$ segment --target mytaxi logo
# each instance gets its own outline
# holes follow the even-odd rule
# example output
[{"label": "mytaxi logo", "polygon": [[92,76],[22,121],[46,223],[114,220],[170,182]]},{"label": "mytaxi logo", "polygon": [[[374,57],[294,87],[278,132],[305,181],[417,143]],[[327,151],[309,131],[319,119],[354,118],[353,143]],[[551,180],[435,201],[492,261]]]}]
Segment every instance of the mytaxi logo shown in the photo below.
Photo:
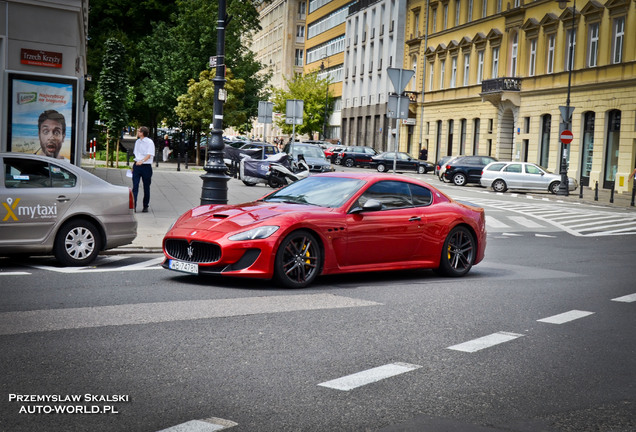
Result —
[{"label": "mytaxi logo", "polygon": [[17,221],[19,220],[16,215],[14,211],[16,208],[21,198],[17,198],[15,201],[11,198],[7,198],[7,202],[3,203],[3,205],[6,209],[7,210],[7,214],[5,216],[2,221],[5,222],[9,220],[9,218],[14,219],[12,220]]},{"label": "mytaxi logo", "polygon": [[18,206],[20,198],[13,199],[7,197],[6,202],[2,203],[7,212],[2,221],[5,222],[10,220],[19,221],[19,217],[26,217],[32,219],[49,219],[56,218],[58,213],[57,210],[57,203],[50,205],[39,204],[31,206]]}]

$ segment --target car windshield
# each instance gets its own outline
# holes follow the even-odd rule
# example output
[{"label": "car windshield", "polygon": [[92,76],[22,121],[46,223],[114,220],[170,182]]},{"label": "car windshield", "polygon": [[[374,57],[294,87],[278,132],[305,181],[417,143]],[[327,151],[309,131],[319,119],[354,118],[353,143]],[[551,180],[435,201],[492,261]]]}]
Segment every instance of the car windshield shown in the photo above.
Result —
[{"label": "car windshield", "polygon": [[280,202],[306,204],[331,208],[336,208],[341,206],[360,189],[365,182],[364,180],[341,177],[322,177],[312,176],[293,183],[271,194],[262,200],[266,202]]},{"label": "car windshield", "polygon": [[326,159],[323,151],[319,147],[309,146],[299,146],[295,145],[293,151],[293,156],[296,157],[300,154],[306,157],[318,158],[322,159]]}]

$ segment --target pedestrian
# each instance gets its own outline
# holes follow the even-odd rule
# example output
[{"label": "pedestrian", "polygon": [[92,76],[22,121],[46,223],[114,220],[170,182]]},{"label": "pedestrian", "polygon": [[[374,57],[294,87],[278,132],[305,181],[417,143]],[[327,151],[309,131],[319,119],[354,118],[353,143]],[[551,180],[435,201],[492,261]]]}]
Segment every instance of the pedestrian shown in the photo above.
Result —
[{"label": "pedestrian", "polygon": [[138,130],[133,152],[135,162],[133,166],[132,173],[133,186],[132,190],[134,199],[135,213],[137,206],[137,200],[140,180],[143,181],[143,187],[144,191],[142,212],[148,212],[148,208],[150,199],[150,189],[152,173],[152,167],[153,157],[155,153],[155,149],[154,142],[148,137],[149,133],[149,129],[145,126],[141,126]]},{"label": "pedestrian", "polygon": [[426,161],[428,158],[428,152],[427,148],[422,148],[420,151],[419,155],[419,159],[422,160]]},{"label": "pedestrian", "polygon": [[167,133],[164,137],[164,141],[163,158],[163,162],[167,162],[169,157],[170,152],[170,147],[169,136]]}]

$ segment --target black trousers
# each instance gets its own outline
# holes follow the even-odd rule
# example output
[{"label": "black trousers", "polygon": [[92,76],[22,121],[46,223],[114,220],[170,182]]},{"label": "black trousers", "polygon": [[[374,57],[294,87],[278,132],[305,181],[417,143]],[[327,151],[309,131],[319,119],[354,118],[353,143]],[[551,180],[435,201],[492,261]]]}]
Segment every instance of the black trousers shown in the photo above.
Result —
[{"label": "black trousers", "polygon": [[144,193],[143,198],[143,207],[145,208],[149,206],[150,196],[150,189],[152,173],[153,173],[151,164],[146,164],[138,165],[134,164],[132,170],[133,178],[132,176],[133,186],[132,190],[133,194],[135,207],[136,208],[137,204],[137,200],[140,180],[143,181],[143,189]]}]

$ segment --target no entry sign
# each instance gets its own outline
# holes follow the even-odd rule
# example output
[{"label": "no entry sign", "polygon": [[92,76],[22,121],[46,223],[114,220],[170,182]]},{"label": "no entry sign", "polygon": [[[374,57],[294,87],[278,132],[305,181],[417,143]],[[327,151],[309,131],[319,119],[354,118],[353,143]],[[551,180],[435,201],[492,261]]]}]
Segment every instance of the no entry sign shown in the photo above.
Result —
[{"label": "no entry sign", "polygon": [[563,130],[560,135],[560,139],[563,144],[568,144],[572,142],[573,138],[573,134],[572,132],[568,130]]}]

